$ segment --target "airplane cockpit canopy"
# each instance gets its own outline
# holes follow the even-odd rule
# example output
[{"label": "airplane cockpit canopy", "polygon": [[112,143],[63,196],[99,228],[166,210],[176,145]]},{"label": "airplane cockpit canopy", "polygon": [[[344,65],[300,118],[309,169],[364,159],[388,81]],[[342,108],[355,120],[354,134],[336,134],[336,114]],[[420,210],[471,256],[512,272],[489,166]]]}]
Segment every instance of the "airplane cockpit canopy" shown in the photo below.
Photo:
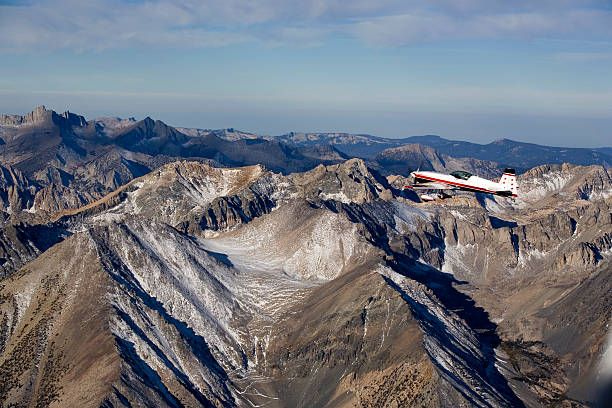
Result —
[{"label": "airplane cockpit canopy", "polygon": [[464,171],[455,171],[449,174],[453,176],[456,178],[464,180],[468,180],[472,175],[471,173]]}]

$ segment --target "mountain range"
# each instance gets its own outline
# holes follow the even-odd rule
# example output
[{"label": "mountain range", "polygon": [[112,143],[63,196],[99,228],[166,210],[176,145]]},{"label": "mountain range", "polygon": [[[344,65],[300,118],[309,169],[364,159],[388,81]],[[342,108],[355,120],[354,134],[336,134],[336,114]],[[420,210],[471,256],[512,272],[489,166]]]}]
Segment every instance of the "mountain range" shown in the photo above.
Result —
[{"label": "mountain range", "polygon": [[[402,190],[407,174],[417,166],[443,170],[462,168],[494,176],[504,163],[474,156],[463,157],[414,141],[381,149],[364,158],[351,158],[340,143],[306,143],[278,138],[266,138],[233,129],[219,130],[175,129],[159,121],[109,118],[86,121],[82,116],[39,108],[24,116],[1,116],[0,234],[0,399],[2,406],[115,406],[422,407],[572,407],[605,406],[612,384],[612,296],[612,172],[606,162],[583,165],[542,162],[518,175],[521,192],[517,199],[466,194],[425,204]],[[343,135],[343,142],[370,140],[368,135]]]},{"label": "mountain range", "polygon": [[503,139],[497,140],[486,145],[469,142],[445,139],[434,135],[416,136],[395,139],[383,138],[361,134],[335,133],[296,133],[292,132],[276,138],[284,142],[298,146],[306,146],[326,144],[332,145],[349,156],[370,159],[387,149],[410,144],[418,144],[428,146],[443,154],[458,158],[472,158],[499,162],[501,167],[513,167],[522,172],[543,163],[556,164],[570,163],[581,165],[597,164],[608,167],[612,166],[612,148],[606,147],[592,149],[586,148],[576,148],[554,147]]},{"label": "mountain range", "polygon": [[[565,162],[582,165],[598,164],[608,168],[612,162],[608,149],[581,149],[559,148],[503,140],[484,145],[443,139],[436,136],[417,136],[401,139],[386,139],[371,136],[339,133],[315,134],[292,133],[276,137],[262,136],[233,129],[212,130],[175,128],[150,118],[139,121],[133,119],[101,118],[88,121],[82,116],[68,112],[58,114],[42,106],[25,115],[0,115],[0,164],[21,181],[13,194],[17,206],[52,211],[84,205],[109,193],[127,182],[171,161],[188,158],[218,166],[238,166],[260,164],[273,171],[285,173],[308,170],[320,164],[328,165],[341,162],[351,157],[363,157],[370,167],[383,175],[397,174],[405,176],[416,169],[443,171],[465,170],[489,178],[498,177],[504,167],[512,167],[521,172],[541,163],[560,164]],[[5,208],[10,206],[10,200],[4,199]]]}]

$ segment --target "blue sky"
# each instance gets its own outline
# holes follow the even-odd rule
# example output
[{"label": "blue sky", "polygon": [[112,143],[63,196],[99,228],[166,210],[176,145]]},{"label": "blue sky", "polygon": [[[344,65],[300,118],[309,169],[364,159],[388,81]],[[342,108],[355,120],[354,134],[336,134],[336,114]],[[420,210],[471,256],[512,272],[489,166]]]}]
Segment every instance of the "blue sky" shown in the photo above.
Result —
[{"label": "blue sky", "polygon": [[612,1],[498,1],[494,0],[370,1],[313,0],[139,1],[26,1],[0,1],[0,112],[22,114],[42,103],[58,111],[68,110],[83,114],[89,119],[101,116],[151,116],[176,126],[211,128],[233,127],[262,134],[279,134],[291,131],[347,131],[394,137],[427,134],[486,143],[502,137],[543,144],[598,147],[612,145]]}]

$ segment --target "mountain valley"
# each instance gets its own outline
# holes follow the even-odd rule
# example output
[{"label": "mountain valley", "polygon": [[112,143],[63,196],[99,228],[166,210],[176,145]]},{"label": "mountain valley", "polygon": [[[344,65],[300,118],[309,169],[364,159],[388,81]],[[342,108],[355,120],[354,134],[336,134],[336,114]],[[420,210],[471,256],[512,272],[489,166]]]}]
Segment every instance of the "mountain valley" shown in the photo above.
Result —
[{"label": "mountain valley", "polygon": [[[106,118],[87,122],[82,116],[39,108],[24,116],[1,116],[0,211],[0,400],[3,406],[62,406],[371,407],[586,407],[603,405],[610,386],[612,286],[612,174],[608,159],[586,165],[523,161],[518,199],[458,193],[451,199],[423,203],[402,189],[407,175],[418,166],[439,171],[463,169],[491,178],[499,176],[508,157],[495,162],[483,155],[465,156],[412,140],[358,158],[335,143],[313,143],[323,137],[262,138],[234,130],[208,131],[169,127],[160,121]],[[362,143],[388,143],[358,134]]]}]

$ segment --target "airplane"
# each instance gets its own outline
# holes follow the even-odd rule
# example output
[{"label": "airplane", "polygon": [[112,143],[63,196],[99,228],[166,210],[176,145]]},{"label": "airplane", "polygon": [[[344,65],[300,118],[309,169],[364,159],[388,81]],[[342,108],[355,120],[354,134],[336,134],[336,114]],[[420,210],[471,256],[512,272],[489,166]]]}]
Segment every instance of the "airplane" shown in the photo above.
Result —
[{"label": "airplane", "polygon": [[[444,198],[449,196],[442,191],[447,190],[458,190],[476,192],[507,197],[517,197],[518,193],[518,185],[515,170],[510,168],[506,168],[499,182],[496,182],[473,175],[465,171],[455,171],[449,174],[445,174],[431,171],[415,171],[410,174],[415,183],[403,187],[412,190],[440,190],[439,197]],[[435,199],[433,195],[429,194],[423,194],[420,198],[424,201],[431,201]]]}]

